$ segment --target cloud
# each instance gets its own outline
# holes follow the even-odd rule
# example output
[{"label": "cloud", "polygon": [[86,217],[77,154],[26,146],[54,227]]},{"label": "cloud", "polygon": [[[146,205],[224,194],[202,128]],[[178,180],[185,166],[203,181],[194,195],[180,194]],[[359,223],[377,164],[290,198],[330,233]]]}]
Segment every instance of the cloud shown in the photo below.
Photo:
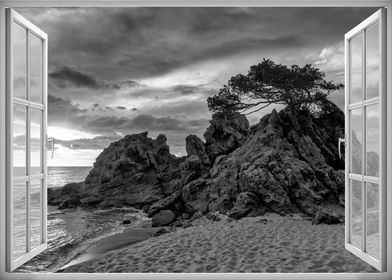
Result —
[{"label": "cloud", "polygon": [[99,136],[89,139],[88,138],[80,139],[67,140],[55,139],[55,144],[58,144],[71,149],[81,149],[94,150],[98,149],[98,150],[106,148],[109,144],[122,138],[120,137],[122,136],[115,135],[117,136]]},{"label": "cloud", "polygon": [[71,84],[72,85],[78,87],[86,87],[94,89],[98,88],[98,84],[94,77],[90,75],[77,71],[65,66],[62,67],[62,68],[57,71],[53,72],[49,74],[49,77],[55,80],[58,86],[62,88],[65,88]]},{"label": "cloud", "polygon": [[181,85],[177,85],[171,88],[175,93],[179,93],[183,95],[188,95],[196,93],[199,93],[205,90],[201,87],[203,87],[203,85],[200,85],[196,86],[184,84],[179,84]]},{"label": "cloud", "polygon": [[74,104],[69,100],[49,95],[49,126],[57,126],[81,130],[86,133],[99,134],[107,136],[119,134],[130,134],[142,131],[149,131],[174,132],[183,131],[190,134],[203,129],[208,125],[208,119],[204,118],[190,118],[186,115],[158,116],[154,116],[150,114],[126,115],[121,116],[117,114],[121,111],[129,111],[122,109],[118,111],[109,106],[101,107],[101,104],[93,104],[90,109],[83,108],[78,104]]},{"label": "cloud", "polygon": [[110,116],[103,116],[91,118],[86,118],[86,121],[82,125],[81,129],[94,133],[98,133],[106,135],[114,134],[119,132],[123,134],[131,134],[143,131],[158,131],[163,133],[183,131],[189,134],[195,131],[203,130],[208,124],[208,119],[183,119],[172,117],[157,117],[147,114],[140,114],[133,118]]}]

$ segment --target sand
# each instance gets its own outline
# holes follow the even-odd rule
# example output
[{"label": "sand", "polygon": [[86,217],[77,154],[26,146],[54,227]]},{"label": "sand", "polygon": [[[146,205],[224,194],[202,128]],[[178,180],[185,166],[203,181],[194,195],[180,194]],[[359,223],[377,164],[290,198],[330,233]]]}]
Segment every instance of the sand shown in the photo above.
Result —
[{"label": "sand", "polygon": [[140,272],[272,272],[375,272],[377,271],[344,249],[344,225],[312,225],[310,221],[295,217],[281,217],[273,214],[261,217],[244,218],[238,221],[200,222],[196,225],[188,228],[178,230],[129,245],[126,241],[123,248],[110,251],[95,258],[66,268],[58,272],[121,272],[125,273]]}]

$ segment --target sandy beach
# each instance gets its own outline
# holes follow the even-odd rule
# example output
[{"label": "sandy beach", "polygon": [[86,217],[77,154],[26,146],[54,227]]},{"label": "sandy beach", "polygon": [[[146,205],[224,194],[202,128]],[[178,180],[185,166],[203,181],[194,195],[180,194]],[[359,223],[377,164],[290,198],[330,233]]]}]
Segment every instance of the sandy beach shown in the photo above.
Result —
[{"label": "sandy beach", "polygon": [[204,217],[193,222],[194,226],[186,228],[179,228],[169,233],[154,237],[135,243],[132,232],[124,233],[120,239],[113,243],[113,239],[105,240],[90,252],[98,252],[94,258],[65,268],[57,272],[113,272],[131,273],[136,272],[223,272],[353,272],[377,272],[373,268],[354,256],[344,249],[344,224],[330,225],[321,224],[314,225],[309,221],[300,217],[283,217],[272,214],[261,217],[251,217],[230,221],[224,220],[216,222],[208,220]]}]

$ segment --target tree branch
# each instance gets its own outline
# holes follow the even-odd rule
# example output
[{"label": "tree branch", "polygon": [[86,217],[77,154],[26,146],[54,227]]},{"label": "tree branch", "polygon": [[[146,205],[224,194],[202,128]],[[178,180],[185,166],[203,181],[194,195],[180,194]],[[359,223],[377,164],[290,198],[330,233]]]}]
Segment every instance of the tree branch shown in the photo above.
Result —
[{"label": "tree branch", "polygon": [[267,107],[273,103],[270,103],[257,109],[245,114],[245,115],[249,115],[253,113],[257,112]]}]

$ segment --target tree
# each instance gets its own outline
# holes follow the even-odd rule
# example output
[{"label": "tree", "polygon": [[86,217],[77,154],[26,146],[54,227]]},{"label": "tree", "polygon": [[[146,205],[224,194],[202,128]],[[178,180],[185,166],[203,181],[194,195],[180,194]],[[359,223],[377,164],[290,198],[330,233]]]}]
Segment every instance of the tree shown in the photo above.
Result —
[{"label": "tree", "polygon": [[[247,75],[239,74],[231,78],[226,85],[221,88],[217,94],[207,99],[209,110],[222,113],[239,112],[249,114],[256,112],[272,104],[282,104],[286,105],[294,112],[305,110],[313,112],[329,108],[328,95],[333,91],[344,88],[343,84],[334,84],[333,82],[325,80],[325,73],[314,67],[310,64],[300,67],[296,64],[289,67],[280,64],[276,64],[272,61],[268,59],[263,59],[263,61],[257,65],[251,66]],[[253,111],[248,111],[253,108]]]}]

